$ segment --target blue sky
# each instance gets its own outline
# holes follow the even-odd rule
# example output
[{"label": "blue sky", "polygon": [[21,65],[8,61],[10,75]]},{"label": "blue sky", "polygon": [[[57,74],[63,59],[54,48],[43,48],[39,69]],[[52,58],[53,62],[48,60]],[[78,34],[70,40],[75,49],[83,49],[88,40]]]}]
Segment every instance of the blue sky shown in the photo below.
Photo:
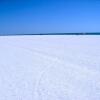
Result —
[{"label": "blue sky", "polygon": [[100,1],[98,0],[0,0],[0,33],[8,34],[8,33],[12,34],[16,34],[16,33],[20,34],[25,33],[38,33],[64,32],[100,32]]}]

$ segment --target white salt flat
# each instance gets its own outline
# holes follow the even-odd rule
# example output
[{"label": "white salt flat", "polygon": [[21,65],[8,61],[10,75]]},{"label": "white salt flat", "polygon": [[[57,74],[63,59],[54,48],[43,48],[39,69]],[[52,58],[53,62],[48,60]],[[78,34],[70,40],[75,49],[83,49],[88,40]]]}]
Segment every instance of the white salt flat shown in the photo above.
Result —
[{"label": "white salt flat", "polygon": [[47,35],[49,36],[1,36],[0,39],[0,100],[100,100],[100,36],[65,36],[58,35],[52,36]]}]

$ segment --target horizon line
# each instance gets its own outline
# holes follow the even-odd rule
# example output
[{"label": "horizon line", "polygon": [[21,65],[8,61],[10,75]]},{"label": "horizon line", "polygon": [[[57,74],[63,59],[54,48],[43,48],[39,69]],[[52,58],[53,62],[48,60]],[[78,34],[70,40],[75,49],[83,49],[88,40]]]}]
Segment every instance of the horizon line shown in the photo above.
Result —
[{"label": "horizon line", "polygon": [[85,32],[87,33],[83,32],[84,33],[81,32],[79,33],[32,33],[34,34],[31,33],[27,34],[29,33],[24,34],[26,33],[22,34],[24,33],[16,34],[0,34],[0,36],[15,36],[28,35],[100,35],[100,32],[92,32],[94,33],[90,32],[92,33]]}]

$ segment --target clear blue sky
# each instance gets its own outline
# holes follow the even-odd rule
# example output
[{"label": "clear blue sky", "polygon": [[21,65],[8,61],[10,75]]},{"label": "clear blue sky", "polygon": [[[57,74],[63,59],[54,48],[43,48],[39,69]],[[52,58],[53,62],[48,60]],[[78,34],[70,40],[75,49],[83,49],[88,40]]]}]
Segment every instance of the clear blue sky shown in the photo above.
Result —
[{"label": "clear blue sky", "polygon": [[19,33],[17,34],[24,33],[37,33],[56,32],[100,32],[100,1],[98,0],[0,0],[0,33],[13,33],[11,34]]}]

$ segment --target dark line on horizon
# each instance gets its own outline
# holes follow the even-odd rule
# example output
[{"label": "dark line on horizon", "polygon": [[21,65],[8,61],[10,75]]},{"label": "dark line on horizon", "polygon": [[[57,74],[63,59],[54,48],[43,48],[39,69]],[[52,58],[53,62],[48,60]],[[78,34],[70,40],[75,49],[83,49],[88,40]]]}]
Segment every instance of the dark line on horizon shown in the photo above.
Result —
[{"label": "dark line on horizon", "polygon": [[32,33],[34,34],[0,34],[0,36],[16,36],[29,35],[100,35],[100,33],[36,33],[38,34]]}]

